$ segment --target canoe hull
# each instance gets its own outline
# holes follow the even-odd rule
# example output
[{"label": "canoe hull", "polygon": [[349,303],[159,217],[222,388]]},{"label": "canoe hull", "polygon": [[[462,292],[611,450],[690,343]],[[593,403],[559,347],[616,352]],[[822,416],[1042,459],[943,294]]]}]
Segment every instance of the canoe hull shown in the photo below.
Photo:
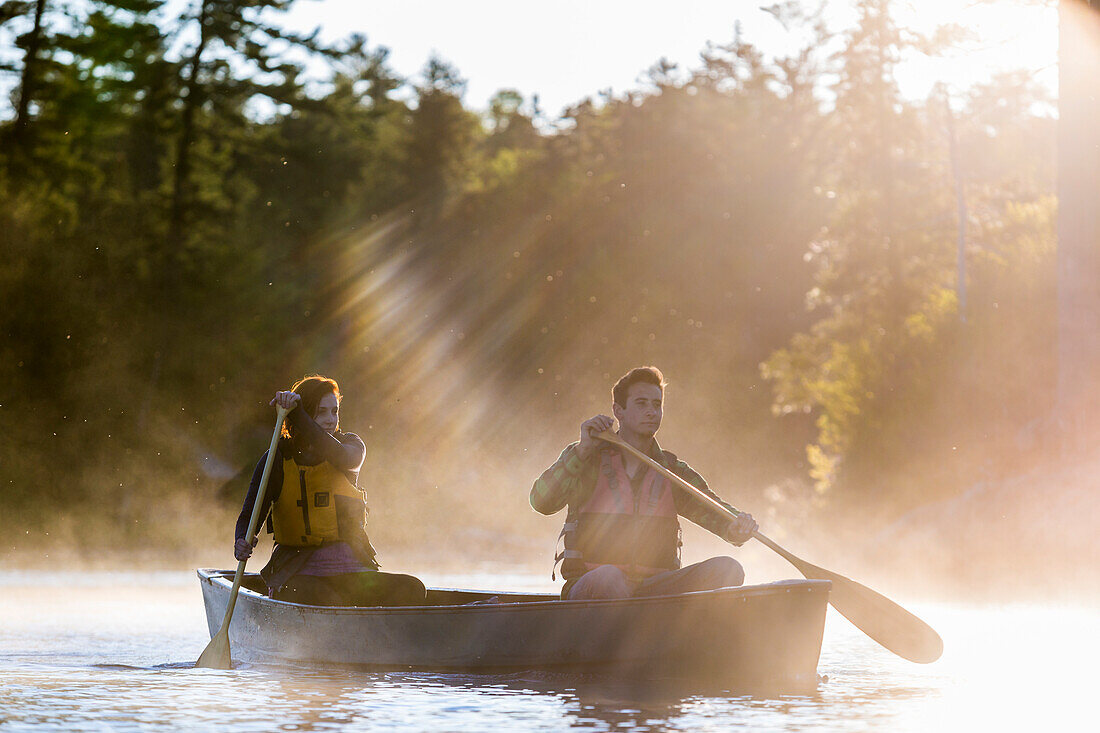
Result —
[{"label": "canoe hull", "polygon": [[[310,664],[495,673],[528,670],[609,673],[648,677],[699,677],[714,682],[800,688],[815,686],[829,587],[828,581],[783,581],[776,583],[670,596],[592,601],[561,601],[545,595],[495,594],[503,602],[399,608],[317,607],[277,601],[242,587],[229,631],[233,659],[246,662]],[[232,572],[199,570],[211,636],[219,630],[228,601]],[[483,598],[491,594],[432,590],[428,598]]]}]

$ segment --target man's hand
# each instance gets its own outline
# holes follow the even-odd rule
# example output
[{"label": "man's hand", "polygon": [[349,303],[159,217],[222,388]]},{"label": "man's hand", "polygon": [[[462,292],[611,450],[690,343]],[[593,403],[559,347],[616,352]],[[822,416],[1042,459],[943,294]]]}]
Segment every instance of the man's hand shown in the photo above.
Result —
[{"label": "man's hand", "polygon": [[269,403],[269,405],[283,408],[289,412],[298,406],[301,400],[301,396],[295,392],[291,391],[278,391],[273,399]]},{"label": "man's hand", "polygon": [[759,526],[750,514],[746,513],[740,513],[736,519],[732,519],[726,531],[726,538],[735,545],[740,546],[750,539]]},{"label": "man's hand", "polygon": [[257,537],[253,539],[251,544],[244,538],[240,538],[235,541],[234,550],[234,557],[239,561],[246,560],[252,555],[252,550],[255,546],[259,538]]},{"label": "man's hand", "polygon": [[575,450],[578,458],[582,461],[587,461],[594,451],[599,440],[593,436],[601,432],[611,430],[614,425],[614,418],[604,415],[598,415],[583,422],[580,429],[580,440]]}]

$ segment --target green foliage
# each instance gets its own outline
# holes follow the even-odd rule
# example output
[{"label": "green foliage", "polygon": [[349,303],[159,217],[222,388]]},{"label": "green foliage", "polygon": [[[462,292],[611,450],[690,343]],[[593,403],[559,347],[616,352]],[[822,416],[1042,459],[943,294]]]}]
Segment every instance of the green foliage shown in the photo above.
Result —
[{"label": "green foliage", "polygon": [[[907,48],[931,49],[929,39],[910,37],[890,21],[888,1],[862,4],[862,20],[839,56],[834,147],[838,151],[828,194],[835,202],[830,219],[808,255],[816,270],[807,303],[818,320],[761,364],[762,375],[773,382],[776,414],[816,413],[817,439],[807,450],[817,490],[825,493],[840,480],[846,462],[857,462],[847,472],[850,485],[858,485],[902,459],[914,447],[896,439],[901,422],[928,420],[929,390],[950,390],[970,377],[951,373],[950,365],[960,359],[960,318],[969,316],[972,331],[998,327],[984,310],[961,314],[957,297],[956,244],[958,232],[956,188],[961,185],[966,203],[968,286],[988,298],[987,263],[996,259],[1010,278],[1004,283],[1020,302],[1023,287],[1035,296],[1033,314],[1017,314],[1034,348],[1042,348],[1038,333],[1049,326],[1049,299],[1025,284],[1029,267],[1048,275],[1053,255],[1050,222],[1041,215],[1017,230],[1021,208],[1035,213],[1050,206],[1053,129],[1050,120],[1032,114],[1046,100],[1042,92],[1018,77],[1003,77],[969,91],[957,133],[941,111],[945,100],[934,95],[925,105],[902,101],[892,80],[893,67]],[[953,161],[948,138],[956,133],[962,153]],[[1002,385],[1020,377],[1003,368],[995,381]],[[1024,392],[1034,386],[1024,379],[1016,384]]]},{"label": "green foliage", "polygon": [[[804,4],[780,3],[768,10],[786,27],[808,28],[806,47],[774,60],[741,37],[705,49],[697,70],[656,62],[641,90],[583,100],[552,124],[515,90],[501,90],[482,114],[466,108],[459,71],[435,57],[411,84],[388,69],[386,52],[355,36],[333,47],[285,31],[274,22],[289,0],[194,0],[174,19],[153,0],[101,0],[72,11],[69,24],[50,3],[33,76],[14,63],[9,77],[31,79],[26,116],[0,123],[0,245],[6,309],[0,314],[0,431],[12,438],[0,449],[5,527],[46,527],[56,506],[99,516],[136,537],[171,524],[156,508],[212,498],[227,476],[252,460],[269,426],[265,397],[307,371],[334,373],[375,455],[389,456],[372,489],[417,513],[445,504],[440,521],[491,522],[429,487],[454,483],[506,503],[515,495],[519,454],[574,433],[579,411],[604,410],[609,380],[640,362],[658,363],[671,376],[669,426],[714,436],[710,465],[723,485],[759,488],[808,472],[821,494],[859,498],[882,469],[961,437],[947,406],[965,398],[1003,423],[1025,424],[1044,397],[1041,390],[1006,410],[1002,393],[1046,379],[1043,360],[1014,358],[1048,349],[1054,240],[1053,123],[1040,112],[1050,101],[1017,76],[1003,76],[954,100],[958,157],[952,166],[944,99],[901,100],[890,75],[906,49],[932,50],[947,38],[919,39],[892,25],[884,2],[862,3],[862,21],[832,56],[834,38]],[[966,198],[968,299],[965,314],[956,294],[957,182]],[[0,25],[25,35],[34,3],[4,3]]]},{"label": "green foliage", "polygon": [[425,205],[433,207],[444,199],[448,191],[454,189],[465,179],[471,150],[481,131],[480,123],[476,116],[465,109],[461,101],[466,82],[459,77],[456,69],[434,55],[428,62],[422,74],[423,78],[416,88],[416,105],[410,114],[407,167],[410,194]]}]

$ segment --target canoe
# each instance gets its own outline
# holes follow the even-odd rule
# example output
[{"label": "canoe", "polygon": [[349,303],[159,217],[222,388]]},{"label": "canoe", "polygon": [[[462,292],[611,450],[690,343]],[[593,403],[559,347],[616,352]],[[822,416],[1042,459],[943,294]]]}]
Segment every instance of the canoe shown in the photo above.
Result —
[{"label": "canoe", "polygon": [[[826,580],[793,580],[667,596],[607,600],[561,601],[556,595],[429,588],[425,607],[341,607],[301,605],[268,598],[258,574],[245,574],[229,631],[233,659],[237,662],[351,666],[373,669],[431,670],[496,674],[533,670],[623,675],[641,678],[697,678],[719,684],[763,686],[776,689],[814,688],[830,585]],[[233,570],[199,569],[199,575],[211,637],[220,629],[231,590]]]}]

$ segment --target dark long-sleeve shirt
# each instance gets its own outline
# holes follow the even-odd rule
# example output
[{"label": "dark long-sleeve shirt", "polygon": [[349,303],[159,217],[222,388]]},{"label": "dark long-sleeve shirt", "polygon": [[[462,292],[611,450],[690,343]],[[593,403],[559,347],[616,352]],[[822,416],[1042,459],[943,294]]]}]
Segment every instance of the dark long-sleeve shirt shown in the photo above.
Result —
[{"label": "dark long-sleeve shirt", "polygon": [[[568,505],[579,507],[590,497],[599,479],[600,450],[593,450],[585,462],[576,453],[577,442],[565,448],[557,461],[536,480],[530,494],[532,508],[543,514],[552,515]],[[674,486],[674,500],[678,514],[724,539],[732,542],[731,519],[723,515],[698,497]],[[711,491],[703,478],[686,463],[670,452],[661,450],[655,439],[646,453],[663,466],[736,514],[741,513]]]}]

